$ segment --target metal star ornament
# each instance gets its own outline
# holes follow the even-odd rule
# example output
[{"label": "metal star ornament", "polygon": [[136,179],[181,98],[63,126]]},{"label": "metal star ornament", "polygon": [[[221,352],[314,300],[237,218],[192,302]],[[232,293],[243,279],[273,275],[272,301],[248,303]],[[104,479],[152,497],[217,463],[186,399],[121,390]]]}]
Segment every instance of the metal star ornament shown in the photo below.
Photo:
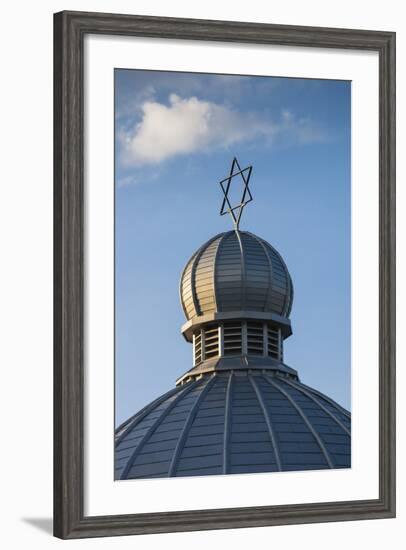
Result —
[{"label": "metal star ornament", "polygon": [[[220,212],[222,216],[228,213],[232,217],[235,229],[238,230],[241,217],[244,207],[253,200],[249,187],[249,182],[252,171],[252,166],[248,166],[242,170],[236,157],[234,157],[231,166],[229,176],[219,182],[223,192],[224,196]],[[230,189],[232,184],[235,185],[243,185],[240,203],[232,207],[229,196]]]}]

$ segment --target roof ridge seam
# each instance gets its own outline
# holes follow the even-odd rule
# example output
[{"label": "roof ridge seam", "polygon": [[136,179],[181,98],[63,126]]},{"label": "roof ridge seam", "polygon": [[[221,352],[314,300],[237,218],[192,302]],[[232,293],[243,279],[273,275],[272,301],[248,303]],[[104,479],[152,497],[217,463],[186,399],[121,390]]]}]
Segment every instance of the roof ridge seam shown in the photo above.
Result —
[{"label": "roof ridge seam", "polygon": [[201,402],[204,398],[208,391],[213,385],[216,381],[217,377],[213,374],[209,379],[199,395],[197,397],[186,419],[175,448],[168,471],[168,477],[173,477],[175,473],[187,436],[195,418],[198,411],[199,406]]},{"label": "roof ridge seam", "polygon": [[167,414],[172,410],[181,398],[187,394],[193,389],[198,386],[202,379],[200,379],[193,382],[188,386],[183,391],[178,393],[178,394],[175,398],[153,423],[138,443],[135,448],[132,454],[129,458],[120,476],[120,479],[125,479],[132,467],[136,458],[139,454],[142,447],[155,431],[162,422]]},{"label": "roof ridge seam", "polygon": [[231,404],[232,394],[232,383],[234,374],[232,370],[229,375],[226,392],[226,394],[224,420],[223,448],[223,474],[227,474],[229,469],[229,448],[231,429],[231,419],[232,417],[231,412],[232,402]]},{"label": "roof ridge seam", "polygon": [[[127,427],[117,438],[115,442],[115,446],[117,447],[133,428],[137,426],[145,417],[148,414],[178,391],[179,391],[180,387],[176,386],[144,407],[133,416]],[[121,428],[119,426],[116,431],[117,431]]]},{"label": "roof ridge seam", "polygon": [[[192,257],[191,261],[192,261],[190,277],[191,291],[195,315],[201,315],[201,310],[198,301],[196,289],[196,283],[195,279],[196,275],[196,269],[199,261],[202,255],[207,248],[218,238],[223,234],[221,233],[212,237],[197,250]],[[182,283],[183,278],[186,268],[185,269],[182,274],[181,281]],[[183,304],[183,297],[182,302]],[[188,317],[188,315],[185,316]]]},{"label": "roof ridge seam", "polygon": [[240,233],[238,229],[234,230],[239,244],[241,259],[241,309],[244,310],[245,308],[247,291],[246,290],[247,282],[246,271],[245,258],[244,249]]},{"label": "roof ridge seam", "polygon": [[301,382],[300,381],[301,386],[303,386],[309,393],[313,393],[317,395],[319,397],[325,400],[335,407],[339,409],[350,421],[351,419],[351,413],[348,411],[338,403],[333,400],[333,399],[317,390]]},{"label": "roof ridge seam", "polygon": [[265,422],[266,422],[270,437],[272,446],[274,451],[275,458],[278,469],[278,471],[282,471],[282,466],[280,458],[279,450],[277,444],[270,416],[265,404],[263,397],[257,384],[253,377],[248,373],[248,377],[252,386],[253,387],[264,416]]},{"label": "roof ridge seam", "polygon": [[220,311],[219,308],[219,298],[217,288],[217,261],[220,248],[231,232],[226,232],[228,233],[224,233],[220,236],[214,259],[213,264],[213,288],[216,311]]},{"label": "roof ridge seam", "polygon": [[289,317],[291,311],[293,300],[293,285],[288,268],[282,256],[275,247],[271,245],[268,241],[266,241],[260,237],[257,237],[262,240],[264,244],[270,248],[276,255],[279,259],[281,263],[284,268],[286,275],[287,286],[286,291],[284,303],[284,307],[283,316]]},{"label": "roof ridge seam", "polygon": [[271,299],[273,291],[273,269],[272,262],[267,249],[262,239],[261,239],[254,234],[249,232],[246,232],[250,235],[260,244],[264,252],[268,262],[269,271],[268,273],[269,285],[266,299],[264,309],[264,311],[271,308]]},{"label": "roof ridge seam", "polygon": [[329,415],[350,437],[351,433],[345,425],[330,411],[315,397],[313,396],[306,390],[286,379],[283,382],[293,387],[313,401],[315,403],[328,415]]},{"label": "roof ridge seam", "polygon": [[294,400],[289,393],[279,386],[275,381],[271,380],[268,376],[264,376],[268,383],[273,386],[285,396],[296,410],[302,418],[312,434],[319,446],[323,454],[330,469],[334,469],[334,466],[330,456],[323,442],[303,410]]}]

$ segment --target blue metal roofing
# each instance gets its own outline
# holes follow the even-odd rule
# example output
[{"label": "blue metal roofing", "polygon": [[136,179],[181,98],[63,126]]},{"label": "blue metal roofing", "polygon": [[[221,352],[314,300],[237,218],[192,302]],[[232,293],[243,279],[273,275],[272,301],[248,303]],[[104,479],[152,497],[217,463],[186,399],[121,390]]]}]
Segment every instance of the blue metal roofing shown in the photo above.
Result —
[{"label": "blue metal roofing", "polygon": [[116,430],[115,479],[122,479],[262,472],[335,468],[348,468],[351,464],[350,437],[350,413],[321,393],[281,373],[239,372],[231,370],[207,375],[177,387],[160,397],[124,423]]}]

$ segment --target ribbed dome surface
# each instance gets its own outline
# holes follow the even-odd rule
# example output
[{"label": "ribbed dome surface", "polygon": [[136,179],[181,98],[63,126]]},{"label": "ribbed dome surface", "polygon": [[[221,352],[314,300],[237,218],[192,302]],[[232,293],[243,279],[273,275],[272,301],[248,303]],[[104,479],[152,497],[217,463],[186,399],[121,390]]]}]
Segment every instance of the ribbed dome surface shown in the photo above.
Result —
[{"label": "ribbed dome surface", "polygon": [[153,402],[125,422],[116,432],[115,479],[121,479],[298,470],[350,467],[350,414],[323,394],[281,374],[268,375],[257,373],[227,371],[229,372],[206,375],[197,380],[175,388]]},{"label": "ribbed dome surface", "polygon": [[187,264],[182,275],[180,285],[181,302],[187,319],[213,312],[248,311],[271,312],[285,317],[289,316],[293,298],[293,289],[291,279],[285,263],[278,252],[268,243],[259,237],[249,232],[233,230],[218,235],[203,245],[192,257]]}]

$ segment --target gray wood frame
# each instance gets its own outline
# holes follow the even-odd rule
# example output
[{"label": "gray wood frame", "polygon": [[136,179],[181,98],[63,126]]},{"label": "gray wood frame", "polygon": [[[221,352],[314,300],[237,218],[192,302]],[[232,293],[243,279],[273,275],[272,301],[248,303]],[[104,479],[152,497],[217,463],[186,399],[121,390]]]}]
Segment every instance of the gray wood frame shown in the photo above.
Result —
[{"label": "gray wood frame", "polygon": [[[391,32],[306,27],[93,13],[60,12],[54,18],[54,276],[54,535],[61,538],[72,538],[246,527],[395,517],[395,34]],[[225,509],[85,517],[83,510],[83,320],[83,39],[86,33],[268,44],[377,51],[379,56],[380,102],[380,226],[379,235],[380,257],[380,332],[379,475],[379,498],[374,500],[254,507]]]}]

